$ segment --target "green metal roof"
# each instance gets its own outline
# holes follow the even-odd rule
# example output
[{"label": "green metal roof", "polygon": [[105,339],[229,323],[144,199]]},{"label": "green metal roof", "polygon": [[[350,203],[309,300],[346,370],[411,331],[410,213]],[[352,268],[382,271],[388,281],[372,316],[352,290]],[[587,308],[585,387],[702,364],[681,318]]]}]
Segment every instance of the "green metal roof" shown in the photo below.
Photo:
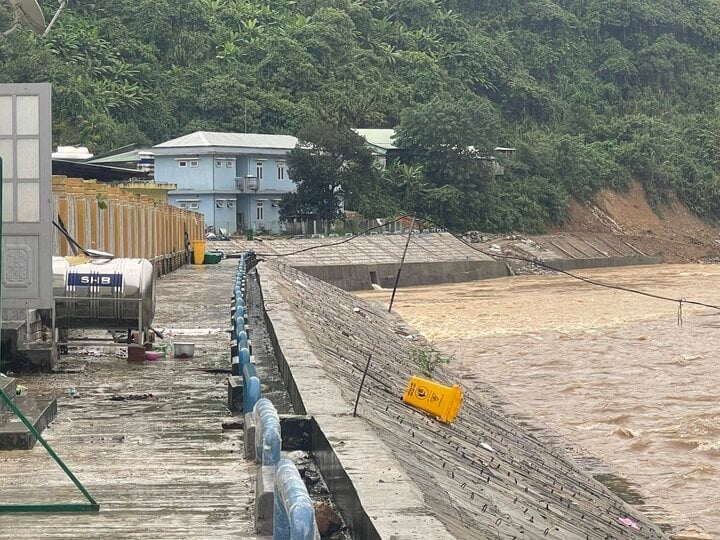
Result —
[{"label": "green metal roof", "polygon": [[369,144],[385,151],[399,149],[394,143],[393,140],[395,136],[395,129],[354,129],[355,132],[364,137]]}]

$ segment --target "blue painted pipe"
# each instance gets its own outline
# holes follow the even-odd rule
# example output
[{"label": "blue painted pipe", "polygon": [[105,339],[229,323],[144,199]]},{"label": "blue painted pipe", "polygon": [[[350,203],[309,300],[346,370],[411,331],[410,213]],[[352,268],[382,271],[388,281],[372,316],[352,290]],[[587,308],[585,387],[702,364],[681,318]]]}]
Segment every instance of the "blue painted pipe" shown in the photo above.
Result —
[{"label": "blue painted pipe", "polygon": [[247,334],[245,331],[245,319],[235,319],[233,326],[238,344],[244,341],[246,342],[248,338]]},{"label": "blue painted pipe", "polygon": [[288,459],[281,459],[276,468],[274,496],[273,540],[312,540],[319,538],[312,501],[294,463]]},{"label": "blue painted pipe", "polygon": [[236,322],[236,331],[238,346],[242,342],[247,342],[248,336],[247,338],[247,334],[244,329],[244,324],[243,326],[242,321],[238,324],[237,320]]},{"label": "blue painted pipe", "polygon": [[279,417],[277,411],[271,401],[266,398],[261,398],[255,405],[253,412],[255,420],[255,438],[256,460],[265,466],[274,466],[279,462],[281,453],[281,430]]},{"label": "blue painted pipe", "polygon": [[255,370],[255,366],[251,363],[247,363],[241,370],[243,377],[243,412],[245,413],[252,412],[255,405],[261,397],[260,381]]},{"label": "blue painted pipe", "polygon": [[245,330],[246,320],[243,312],[242,314],[233,316],[231,320],[231,328],[235,331],[236,335],[239,331]]},{"label": "blue painted pipe", "polygon": [[250,352],[248,348],[244,347],[239,349],[239,358],[240,370],[242,370],[243,369],[245,365],[250,364]]}]

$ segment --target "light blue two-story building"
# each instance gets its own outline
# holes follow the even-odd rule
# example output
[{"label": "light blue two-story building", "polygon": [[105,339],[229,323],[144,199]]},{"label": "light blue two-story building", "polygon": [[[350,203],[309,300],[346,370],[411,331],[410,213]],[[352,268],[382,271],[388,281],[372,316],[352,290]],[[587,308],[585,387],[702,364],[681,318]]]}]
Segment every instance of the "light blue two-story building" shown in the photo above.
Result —
[{"label": "light blue two-story building", "polygon": [[206,225],[221,229],[229,234],[250,229],[256,231],[281,232],[278,204],[282,194],[296,190],[295,183],[289,178],[286,160],[287,153],[297,145],[296,137],[284,135],[196,132],[154,146],[155,164],[155,180],[159,182],[169,182],[177,184],[177,190],[169,192],[168,202],[176,206],[204,213]]}]

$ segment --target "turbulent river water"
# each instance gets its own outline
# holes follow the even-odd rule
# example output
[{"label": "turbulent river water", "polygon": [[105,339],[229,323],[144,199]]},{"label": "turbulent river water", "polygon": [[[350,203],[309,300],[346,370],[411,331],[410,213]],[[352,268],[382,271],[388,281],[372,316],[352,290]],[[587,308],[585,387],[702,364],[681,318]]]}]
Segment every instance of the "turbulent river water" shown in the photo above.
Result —
[{"label": "turbulent river water", "polygon": [[[494,385],[508,399],[571,442],[603,460],[638,489],[648,505],[662,507],[665,520],[677,529],[700,529],[720,539],[720,311],[684,304],[680,318],[677,304],[610,289],[598,288],[564,276],[523,276],[489,281],[399,289],[393,308],[440,349],[455,354],[454,369]],[[720,305],[720,265],[664,265],[582,271],[583,276],[656,294]],[[387,303],[389,291],[362,292],[362,297]],[[460,381],[463,386],[473,386],[471,377]]]}]

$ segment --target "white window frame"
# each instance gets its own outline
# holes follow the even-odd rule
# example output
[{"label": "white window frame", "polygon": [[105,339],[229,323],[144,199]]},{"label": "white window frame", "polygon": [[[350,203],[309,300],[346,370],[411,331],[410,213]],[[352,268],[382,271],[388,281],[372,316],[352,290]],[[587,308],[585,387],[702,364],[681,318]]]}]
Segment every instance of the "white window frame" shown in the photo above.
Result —
[{"label": "white window frame", "polygon": [[179,202],[178,205],[179,208],[183,209],[187,209],[187,205],[188,206],[186,202]]},{"label": "white window frame", "polygon": [[231,168],[234,167],[234,161],[232,160],[227,160],[225,165],[226,165],[227,168]]},{"label": "white window frame", "polygon": [[194,201],[196,202],[191,202],[188,204],[188,208],[192,210],[196,210],[199,209],[199,201]]},{"label": "white window frame", "polygon": [[216,159],[215,162],[215,167],[218,168],[222,167],[223,162],[220,159]]},{"label": "white window frame", "polygon": [[257,201],[256,204],[256,220],[259,221],[264,221],[264,201]]},{"label": "white window frame", "polygon": [[257,159],[256,164],[256,177],[258,181],[263,179],[263,174],[264,162]]},{"label": "white window frame", "polygon": [[215,205],[216,203],[216,208],[226,208],[226,200],[224,199],[217,199]]},{"label": "white window frame", "polygon": [[277,174],[278,180],[284,180],[285,178],[286,162],[285,160],[278,160],[277,163]]},{"label": "white window frame", "polygon": [[193,168],[197,168],[199,165],[199,160],[190,160],[189,163],[189,167]]},{"label": "white window frame", "polygon": [[236,206],[236,201],[232,200],[228,200],[227,203],[227,207],[230,208],[235,208]]},{"label": "white window frame", "polygon": [[178,167],[183,168],[187,167],[188,163],[188,162],[184,160],[180,160],[179,162],[178,160]]}]

